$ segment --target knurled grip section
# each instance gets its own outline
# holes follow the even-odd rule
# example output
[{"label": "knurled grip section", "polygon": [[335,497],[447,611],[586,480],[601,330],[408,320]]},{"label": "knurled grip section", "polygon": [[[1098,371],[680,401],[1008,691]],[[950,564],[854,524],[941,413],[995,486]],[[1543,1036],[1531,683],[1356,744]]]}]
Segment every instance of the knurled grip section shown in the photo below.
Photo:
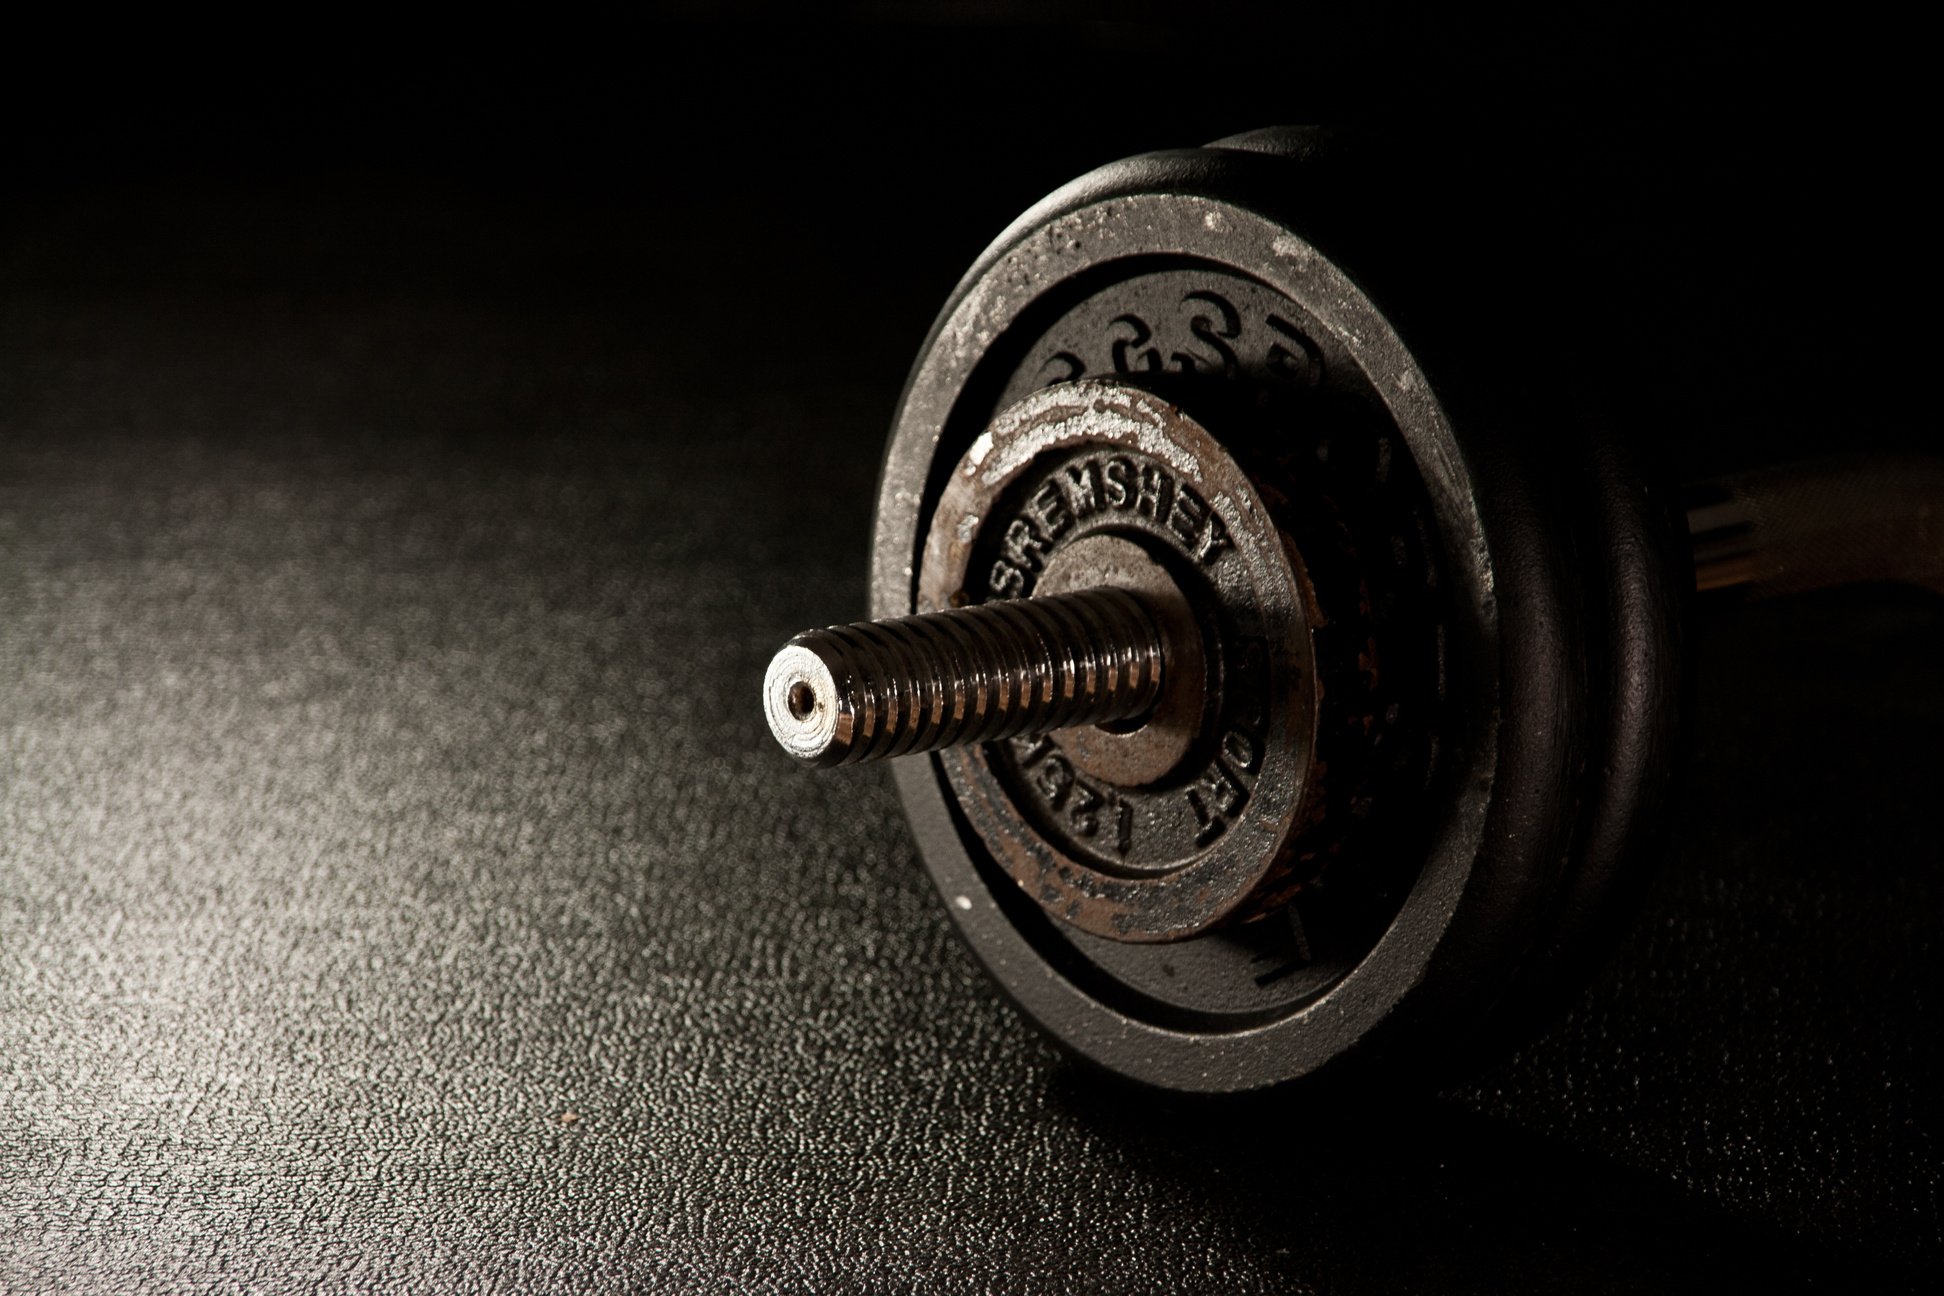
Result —
[{"label": "knurled grip section", "polygon": [[1691,488],[1690,524],[1699,590],[1742,586],[1752,597],[1769,597],[1858,582],[1885,581],[1918,585],[1944,594],[1944,460],[1929,457],[1880,455],[1832,458],[1734,476]]},{"label": "knurled grip section", "polygon": [[848,764],[1138,717],[1153,707],[1160,688],[1166,653],[1156,619],[1136,595],[1118,588],[1096,588],[1044,597],[1003,601],[877,622],[863,622],[804,632],[775,656],[765,683],[766,710],[779,742],[801,761],[818,766]]}]

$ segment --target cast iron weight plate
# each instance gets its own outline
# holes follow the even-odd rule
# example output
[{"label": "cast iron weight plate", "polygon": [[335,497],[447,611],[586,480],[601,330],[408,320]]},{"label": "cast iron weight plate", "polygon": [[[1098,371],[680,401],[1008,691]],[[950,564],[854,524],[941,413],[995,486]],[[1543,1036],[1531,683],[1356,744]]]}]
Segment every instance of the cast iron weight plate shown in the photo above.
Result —
[{"label": "cast iron weight plate", "polygon": [[[1363,429],[1418,494],[1435,582],[1439,708],[1428,785],[1407,817],[1273,917],[1162,945],[1108,939],[1051,918],[996,860],[959,802],[945,756],[904,761],[894,774],[929,869],[974,951],[1026,1014],[1082,1056],[1137,1081],[1187,1091],[1251,1091],[1345,1064],[1449,1061],[1514,1027],[1608,922],[1625,861],[1655,832],[1677,712],[1682,553],[1673,510],[1614,455],[1589,418],[1529,419],[1517,405],[1441,401],[1420,355],[1330,253],[1302,233],[1300,137],[1270,133],[1191,152],[1152,155],[1104,168],[1053,195],[1009,230],[961,282],[920,355],[894,425],[878,502],[871,571],[874,617],[919,611],[925,542],[955,466],[1000,412],[1047,384],[1096,377],[1153,390],[1203,418],[1269,400],[1307,409],[1306,427]],[[1297,431],[1288,457],[1316,453],[1315,436]]]},{"label": "cast iron weight plate", "polygon": [[[1201,656],[1222,669],[1203,669],[1179,718],[1159,717],[1131,733],[1115,735],[1092,727],[941,751],[938,758],[988,853],[1069,927],[1123,941],[1173,941],[1213,927],[1245,903],[1280,860],[1309,781],[1317,705],[1303,577],[1266,504],[1209,433],[1165,402],[1138,389],[1085,381],[1055,384],[1011,407],[977,440],[949,480],[933,516],[921,574],[919,604],[924,611],[1031,594],[1042,575],[1106,584],[1089,552],[1160,568],[1157,607],[1184,607],[1194,621],[1170,641],[1210,646]],[[1163,739],[1157,758],[1111,748]],[[1168,668],[1174,684],[1189,672],[1176,653]],[[1169,777],[1192,758],[1197,768],[1185,778]]]}]

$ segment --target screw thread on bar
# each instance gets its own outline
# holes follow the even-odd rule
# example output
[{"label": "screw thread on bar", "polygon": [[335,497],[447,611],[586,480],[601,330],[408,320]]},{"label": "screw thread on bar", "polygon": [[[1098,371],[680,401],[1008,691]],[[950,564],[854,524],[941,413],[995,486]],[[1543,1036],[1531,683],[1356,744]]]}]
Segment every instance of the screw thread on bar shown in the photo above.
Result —
[{"label": "screw thread on bar", "polygon": [[997,602],[928,614],[806,631],[781,649],[769,667],[764,686],[766,716],[779,743],[797,759],[814,767],[848,764],[1137,717],[1152,707],[1160,688],[1165,649],[1156,621],[1136,595],[1117,588],[1098,588],[1045,597]]}]

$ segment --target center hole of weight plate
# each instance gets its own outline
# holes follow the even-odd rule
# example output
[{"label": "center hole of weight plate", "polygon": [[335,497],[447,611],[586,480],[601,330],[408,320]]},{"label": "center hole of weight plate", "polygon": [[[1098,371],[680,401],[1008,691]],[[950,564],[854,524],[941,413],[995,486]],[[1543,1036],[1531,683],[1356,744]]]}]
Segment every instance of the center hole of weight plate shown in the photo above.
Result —
[{"label": "center hole of weight plate", "polygon": [[807,681],[799,680],[792,684],[788,690],[787,703],[791,716],[798,721],[806,721],[816,710],[816,697],[814,689]]}]

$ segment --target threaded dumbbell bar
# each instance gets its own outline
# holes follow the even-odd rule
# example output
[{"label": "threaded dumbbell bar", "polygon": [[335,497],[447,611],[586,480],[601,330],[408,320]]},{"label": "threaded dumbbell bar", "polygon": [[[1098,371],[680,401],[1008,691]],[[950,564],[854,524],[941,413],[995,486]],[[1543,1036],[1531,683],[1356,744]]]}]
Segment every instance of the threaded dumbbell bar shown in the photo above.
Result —
[{"label": "threaded dumbbell bar", "polygon": [[764,682],[765,712],[773,733],[785,750],[807,765],[825,767],[924,752],[1015,736],[1138,718],[1152,706],[1160,690],[1165,652],[1157,622],[1138,597],[1122,589],[1100,588],[1034,599],[1002,601],[936,613],[808,631],[791,640],[773,659]]},{"label": "threaded dumbbell bar", "polygon": [[[1151,612],[1129,591],[1103,587],[1041,598],[1003,601],[935,613],[805,631],[774,657],[764,683],[765,712],[779,745],[806,765],[826,768],[1142,717],[1157,698],[1171,648]],[[1944,466],[1925,458],[1884,456],[1873,460],[1838,459],[1691,485],[1688,518],[1701,590],[1747,587],[1758,595],[1868,580],[1901,581],[1944,591],[1944,552],[1928,534],[1944,491]],[[1833,497],[1846,507],[1817,509],[1803,503]]]}]

